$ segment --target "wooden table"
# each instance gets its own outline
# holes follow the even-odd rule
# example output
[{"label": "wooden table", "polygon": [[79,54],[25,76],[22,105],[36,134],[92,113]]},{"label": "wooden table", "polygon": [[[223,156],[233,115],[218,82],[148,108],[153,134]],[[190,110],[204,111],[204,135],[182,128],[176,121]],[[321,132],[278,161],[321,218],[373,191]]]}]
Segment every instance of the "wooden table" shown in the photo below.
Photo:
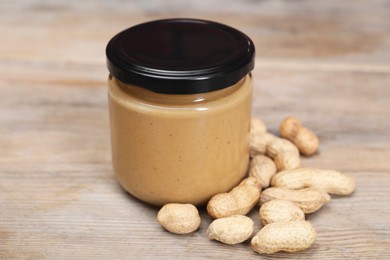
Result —
[{"label": "wooden table", "polygon": [[[264,257],[252,252],[248,242],[233,247],[207,240],[205,233],[211,219],[201,210],[203,220],[199,231],[185,236],[174,235],[164,231],[155,220],[157,209],[141,203],[124,192],[115,181],[111,167],[106,85],[105,44],[117,32],[136,23],[157,18],[176,17],[192,17],[216,20],[241,29],[254,39],[257,49],[255,80],[254,115],[262,118],[275,134],[282,118],[287,115],[295,115],[319,134],[322,142],[319,155],[303,160],[303,165],[340,170],[357,178],[357,190],[351,197],[336,197],[320,211],[307,217],[318,231],[318,239],[313,247],[303,252],[274,254],[270,258],[343,259],[390,259],[390,1],[381,0],[333,1],[251,1],[199,0],[190,2],[178,1],[61,1],[5,1],[0,4],[0,258],[7,259],[228,259],[259,259]],[[256,221],[256,231],[260,228],[256,210],[249,215]]]}]

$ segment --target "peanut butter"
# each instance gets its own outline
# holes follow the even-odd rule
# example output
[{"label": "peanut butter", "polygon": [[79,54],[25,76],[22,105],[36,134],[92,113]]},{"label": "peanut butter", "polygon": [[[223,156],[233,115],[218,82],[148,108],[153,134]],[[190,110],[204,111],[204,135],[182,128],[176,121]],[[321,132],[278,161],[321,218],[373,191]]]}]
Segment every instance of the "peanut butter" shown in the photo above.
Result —
[{"label": "peanut butter", "polygon": [[[133,86],[126,86],[114,78],[109,78],[109,94],[113,161],[113,165],[116,176],[123,187],[134,196],[151,204],[160,205],[170,202],[186,202],[196,204],[203,204],[212,196],[218,193],[227,191],[237,184],[244,176],[248,167],[249,153],[249,132],[250,124],[252,87],[251,78],[247,76],[237,84],[228,88],[210,93],[179,96],[179,98],[187,101],[180,104],[174,99],[178,96],[150,93],[144,94],[149,91]],[[174,104],[165,103],[171,100]]]},{"label": "peanut butter", "polygon": [[168,203],[191,203],[197,205],[204,204],[215,194],[227,191],[239,183],[246,173],[249,159],[249,136],[252,94],[252,80],[250,72],[254,66],[254,44],[244,33],[225,25],[209,21],[190,19],[167,19],[140,24],[123,31],[112,38],[106,47],[107,63],[109,73],[109,102],[112,148],[112,162],[115,175],[122,187],[134,196],[150,204],[161,205]]}]

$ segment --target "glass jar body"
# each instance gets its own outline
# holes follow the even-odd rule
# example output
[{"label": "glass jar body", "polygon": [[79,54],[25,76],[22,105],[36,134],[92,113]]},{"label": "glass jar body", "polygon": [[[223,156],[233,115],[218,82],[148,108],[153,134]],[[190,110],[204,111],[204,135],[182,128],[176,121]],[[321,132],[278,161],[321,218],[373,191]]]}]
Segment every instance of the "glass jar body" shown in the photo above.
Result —
[{"label": "glass jar body", "polygon": [[204,204],[215,194],[227,191],[239,183],[246,173],[249,161],[249,134],[251,115],[252,89],[252,78],[250,73],[234,85],[220,90],[205,93],[184,95],[160,94],[135,86],[125,84],[113,77],[109,76],[109,102],[113,167],[116,177],[123,188],[137,198],[148,203],[159,206],[172,202],[200,205]]}]

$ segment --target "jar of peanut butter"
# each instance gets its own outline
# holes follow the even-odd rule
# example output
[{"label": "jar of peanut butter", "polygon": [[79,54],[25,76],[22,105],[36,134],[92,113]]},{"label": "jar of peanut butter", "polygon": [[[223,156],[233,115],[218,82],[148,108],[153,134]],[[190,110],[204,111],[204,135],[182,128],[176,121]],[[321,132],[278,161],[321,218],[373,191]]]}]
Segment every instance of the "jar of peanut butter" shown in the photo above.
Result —
[{"label": "jar of peanut butter", "polygon": [[252,41],[242,32],[225,25],[209,21],[189,19],[168,19],[144,23],[122,31],[111,39],[106,48],[107,64],[109,72],[109,105],[111,132],[113,168],[117,179],[123,188],[138,199],[154,205],[161,205],[170,202],[204,204],[215,194],[227,191],[239,183],[246,173],[249,159],[249,134],[251,114],[252,90],[252,78],[250,73],[254,66],[255,49]]}]

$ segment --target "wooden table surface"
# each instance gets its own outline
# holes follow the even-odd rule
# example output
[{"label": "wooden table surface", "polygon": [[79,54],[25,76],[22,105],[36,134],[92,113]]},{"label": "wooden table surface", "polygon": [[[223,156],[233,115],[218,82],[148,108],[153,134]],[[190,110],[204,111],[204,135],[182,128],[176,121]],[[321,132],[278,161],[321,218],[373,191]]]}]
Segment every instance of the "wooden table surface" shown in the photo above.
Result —
[{"label": "wooden table surface", "polygon": [[[257,48],[255,79],[254,115],[262,118],[273,132],[277,132],[279,122],[285,115],[295,115],[319,134],[322,142],[319,155],[303,160],[303,165],[324,168],[336,169],[356,177],[358,190],[350,197],[336,197],[318,212],[307,217],[317,229],[318,238],[313,247],[303,252],[274,254],[269,258],[344,259],[390,259],[390,9],[390,1],[380,0],[332,1],[250,1],[217,0],[177,1],[75,1],[18,1],[4,0],[0,4],[0,259],[260,259],[266,257],[254,253],[247,242],[233,247],[207,240],[205,232],[211,220],[201,209],[203,221],[198,231],[186,236],[174,235],[164,231],[155,220],[157,209],[135,200],[120,188],[112,173],[108,119],[105,56],[104,49],[108,40],[119,31],[137,23],[153,19],[171,17],[192,17],[216,20],[238,28],[252,37]],[[255,221],[256,232],[260,227],[256,210],[249,214]]]}]

